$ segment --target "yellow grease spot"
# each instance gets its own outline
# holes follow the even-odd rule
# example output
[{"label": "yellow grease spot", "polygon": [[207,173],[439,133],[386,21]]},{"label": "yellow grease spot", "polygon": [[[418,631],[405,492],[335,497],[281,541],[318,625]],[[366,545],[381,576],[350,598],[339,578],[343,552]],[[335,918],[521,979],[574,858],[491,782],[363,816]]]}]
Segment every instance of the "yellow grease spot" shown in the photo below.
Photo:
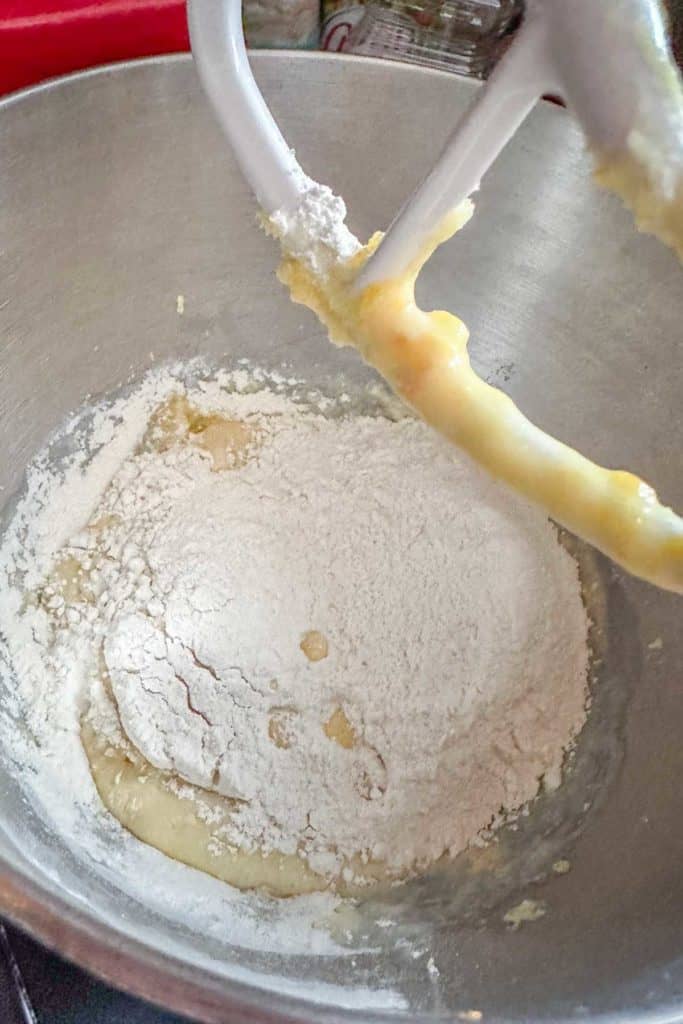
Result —
[{"label": "yellow grease spot", "polygon": [[109,513],[102,516],[96,520],[88,524],[87,529],[90,532],[95,534],[104,532],[106,530],[119,525],[121,521],[120,517],[113,513]]},{"label": "yellow grease spot", "polygon": [[351,749],[355,746],[356,740],[355,733],[352,726],[341,707],[338,706],[324,725],[323,729],[327,737],[337,743],[345,749]]},{"label": "yellow grease spot", "polygon": [[289,749],[292,743],[292,720],[295,714],[294,710],[287,708],[273,708],[269,717],[268,730],[269,738],[277,748],[285,750]]},{"label": "yellow grease spot", "polygon": [[142,445],[143,450],[149,450],[163,452],[171,448],[174,444],[179,443],[189,432],[189,417],[190,405],[184,397],[176,394],[169,397],[166,401],[156,408],[150,417]]},{"label": "yellow grease spot", "polygon": [[67,555],[59,561],[55,567],[55,581],[64,600],[69,603],[92,602],[92,594],[88,585],[88,576],[78,559],[71,555]]},{"label": "yellow grease spot", "polygon": [[201,431],[197,432],[195,444],[210,454],[213,462],[213,471],[219,471],[240,468],[248,461],[254,438],[254,433],[251,427],[239,420],[232,420],[217,416],[210,418]]},{"label": "yellow grease spot", "polygon": [[519,904],[507,911],[503,918],[504,921],[511,926],[512,930],[517,930],[523,923],[536,921],[545,915],[547,910],[547,906],[544,902],[531,899],[524,899]]},{"label": "yellow grease spot", "polygon": [[326,636],[317,630],[309,630],[304,634],[300,643],[300,648],[310,661],[315,662],[322,660],[328,656],[328,642]]},{"label": "yellow grease spot", "polygon": [[571,869],[571,864],[569,860],[565,859],[560,859],[553,863],[552,868],[554,873],[559,875],[563,875],[568,873]]},{"label": "yellow grease spot", "polygon": [[183,396],[175,394],[155,410],[150,419],[148,429],[142,447],[162,452],[185,441],[211,455],[212,467],[215,472],[241,468],[247,463],[259,445],[259,433],[255,427],[241,420],[228,417],[218,413],[205,413],[196,408]]}]

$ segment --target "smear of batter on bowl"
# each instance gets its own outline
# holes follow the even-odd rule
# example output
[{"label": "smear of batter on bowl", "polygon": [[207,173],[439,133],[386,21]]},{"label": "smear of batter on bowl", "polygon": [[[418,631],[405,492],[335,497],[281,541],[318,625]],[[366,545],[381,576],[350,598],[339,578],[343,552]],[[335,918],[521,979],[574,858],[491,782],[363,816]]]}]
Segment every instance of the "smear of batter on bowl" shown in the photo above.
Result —
[{"label": "smear of batter on bowl", "polygon": [[[115,430],[98,451],[100,485],[83,485],[91,503],[70,509],[71,523],[45,539],[45,518],[17,544],[4,550],[3,623],[19,673],[30,653],[38,668],[23,681],[27,722],[38,738],[48,738],[55,699],[69,702],[101,801],[133,835],[175,858],[242,888],[262,887],[279,896],[333,887],[344,894],[381,879],[403,879],[459,852],[510,811],[560,783],[563,759],[586,718],[587,624],[576,566],[543,513],[506,491],[416,419],[350,414],[331,417],[266,388],[231,393],[204,383],[191,388],[177,381],[138,419],[135,442],[122,447]],[[57,472],[43,486],[54,508],[67,507]]]}]

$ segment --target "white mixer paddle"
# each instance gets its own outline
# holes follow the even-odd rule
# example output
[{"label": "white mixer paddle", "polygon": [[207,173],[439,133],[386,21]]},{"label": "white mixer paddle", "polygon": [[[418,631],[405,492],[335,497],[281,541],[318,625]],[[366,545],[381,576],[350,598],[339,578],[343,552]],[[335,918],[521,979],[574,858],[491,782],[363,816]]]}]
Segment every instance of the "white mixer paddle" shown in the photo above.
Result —
[{"label": "white mixer paddle", "polygon": [[595,154],[598,175],[632,206],[640,223],[683,252],[683,91],[680,77],[670,61],[659,5],[647,0],[531,0],[525,24],[486,86],[482,88],[436,165],[405,206],[376,251],[357,274],[345,261],[361,248],[344,224],[345,204],[326,187],[306,177],[282,137],[254,81],[245,52],[239,0],[189,0],[191,37],[200,74],[241,166],[285,251],[278,273],[293,299],[315,311],[336,343],[352,345],[424,419],[496,477],[544,508],[551,517],[643,578],[683,594],[683,520],[658,501],[655,490],[631,473],[601,467],[542,431],[522,414],[510,398],[478,377],[467,356],[467,329],[452,313],[421,311],[415,300],[414,281],[433,248],[466,222],[472,210],[464,201],[542,93],[560,92],[578,116]]},{"label": "white mixer paddle", "polygon": [[[616,175],[604,177],[634,209],[641,225],[683,252],[683,223],[678,238],[666,223],[671,203],[683,208],[683,88],[667,44],[664,18],[658,0],[529,0],[525,21],[509,49],[453,133],[435,167],[410,198],[359,275],[357,287],[400,275],[414,260],[447,213],[478,188],[484,174],[541,96],[550,93],[563,97],[580,122],[598,163],[618,169]],[[240,0],[188,0],[191,46],[203,85],[244,174],[265,213],[292,212],[314,182],[307,178],[280,132],[253,77],[245,49]]]},{"label": "white mixer paddle", "polygon": [[193,56],[205,91],[228,139],[244,176],[251,187],[260,206],[269,216],[280,209],[295,207],[305,187],[306,178],[292,151],[284,139],[255,81],[247,56],[242,25],[242,0],[188,0],[188,19]]}]

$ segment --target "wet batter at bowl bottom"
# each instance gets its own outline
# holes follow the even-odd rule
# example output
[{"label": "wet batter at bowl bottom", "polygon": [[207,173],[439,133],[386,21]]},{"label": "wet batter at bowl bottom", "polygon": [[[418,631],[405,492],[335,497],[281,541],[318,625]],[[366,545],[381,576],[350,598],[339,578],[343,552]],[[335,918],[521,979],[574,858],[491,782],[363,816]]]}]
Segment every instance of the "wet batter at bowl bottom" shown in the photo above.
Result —
[{"label": "wet batter at bowl bottom", "polygon": [[135,443],[116,455],[97,499],[58,548],[23,607],[55,686],[76,692],[81,738],[101,802],[129,831],[170,856],[243,888],[261,886],[280,896],[331,887],[350,893],[379,879],[403,879],[468,846],[544,788],[558,786],[564,757],[585,720],[588,645],[577,567],[543,513],[503,489],[419,421],[355,414],[329,416],[266,387],[230,393],[173,381],[162,401],[146,412]]}]

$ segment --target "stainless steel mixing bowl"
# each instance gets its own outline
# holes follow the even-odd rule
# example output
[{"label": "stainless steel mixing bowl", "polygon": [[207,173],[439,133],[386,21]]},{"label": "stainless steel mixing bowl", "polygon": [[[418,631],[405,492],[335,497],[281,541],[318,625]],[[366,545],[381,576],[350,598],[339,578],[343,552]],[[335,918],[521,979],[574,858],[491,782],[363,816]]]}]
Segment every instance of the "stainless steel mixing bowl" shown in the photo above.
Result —
[{"label": "stainless steel mixing bowl", "polygon": [[[414,941],[429,945],[441,973],[436,977],[402,944],[376,930],[372,950],[342,957],[265,956],[190,931],[119,892],[114,881],[70,852],[33,813],[3,752],[0,779],[0,907],[30,932],[119,986],[208,1021],[448,1019],[478,1009],[486,1020],[683,1020],[683,705],[681,601],[601,565],[606,605],[606,632],[596,708],[607,692],[622,710],[593,729],[591,805],[576,828],[557,813],[543,824],[548,838],[558,834],[573,870],[561,877],[545,874],[523,850],[518,883],[497,899],[451,899],[459,883],[448,879],[390,897]],[[333,350],[308,312],[290,305],[274,279],[275,248],[256,228],[253,204],[199,92],[190,60],[172,58],[105,69],[40,87],[0,104],[0,505],[18,492],[27,462],[68,411],[165,359],[201,354],[220,364],[248,355],[269,368],[287,367],[318,385],[340,378],[352,389],[370,378],[353,353]],[[473,224],[431,262],[419,286],[424,302],[458,310],[472,329],[471,354],[484,375],[508,389],[532,418],[606,464],[632,467],[654,483],[668,502],[683,507],[681,370],[678,349],[683,321],[683,275],[672,254],[636,232],[616,201],[592,188],[579,134],[563,111],[548,106],[535,112],[487,179]],[[439,73],[357,59],[272,53],[253,58],[258,79],[306,169],[346,195],[352,227],[362,235],[385,224],[431,162],[474,85]],[[504,910],[525,896],[546,901],[547,914],[515,931],[503,922]],[[394,1009],[372,996],[372,989],[394,992]],[[175,313],[178,293],[185,295],[185,316]]]}]

